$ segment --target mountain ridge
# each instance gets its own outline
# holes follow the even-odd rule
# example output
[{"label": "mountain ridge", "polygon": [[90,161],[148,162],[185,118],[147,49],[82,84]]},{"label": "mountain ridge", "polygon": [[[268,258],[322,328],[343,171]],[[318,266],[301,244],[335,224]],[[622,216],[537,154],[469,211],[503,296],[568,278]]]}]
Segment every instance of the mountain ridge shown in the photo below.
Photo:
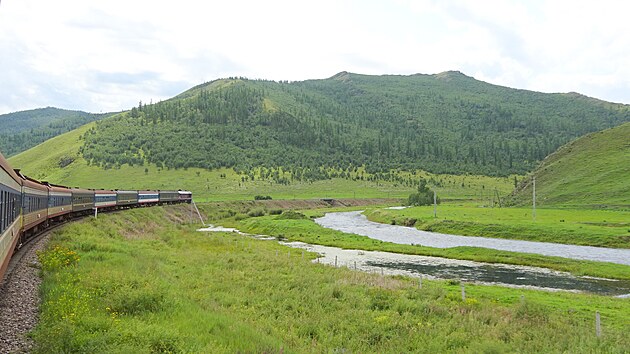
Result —
[{"label": "mountain ridge", "polygon": [[[574,95],[545,93],[507,88],[483,82],[455,71],[431,75],[363,75],[342,71],[327,79],[290,82],[279,82],[238,78],[219,79],[193,87],[168,100],[150,105],[145,104],[98,124],[86,136],[82,154],[91,162],[104,166],[145,161],[172,168],[199,167],[205,168],[226,167],[246,170],[260,165],[314,170],[322,166],[348,168],[365,165],[376,170],[403,169],[408,170],[421,169],[436,173],[506,175],[531,171],[543,158],[565,143],[587,133],[604,129],[630,121],[630,106],[604,102]],[[146,129],[152,130],[155,141],[148,141],[141,136]],[[184,149],[176,141],[186,141],[198,148]]]},{"label": "mountain ridge", "polygon": [[15,112],[0,115],[0,151],[7,157],[11,156],[26,150],[58,135],[74,129],[92,121],[104,118],[110,114],[96,114],[75,110],[69,110],[52,107],[47,107]]}]

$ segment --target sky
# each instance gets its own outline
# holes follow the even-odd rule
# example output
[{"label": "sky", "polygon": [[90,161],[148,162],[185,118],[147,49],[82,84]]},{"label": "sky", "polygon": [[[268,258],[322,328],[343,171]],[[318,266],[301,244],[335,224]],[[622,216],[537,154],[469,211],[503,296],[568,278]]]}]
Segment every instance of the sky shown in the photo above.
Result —
[{"label": "sky", "polygon": [[341,71],[378,75],[434,74],[449,70],[458,70],[477,79],[504,86],[546,92],[576,92],[609,101],[630,104],[630,1],[539,0],[517,1],[383,0],[319,0],[315,1],[285,0],[177,0],[0,0],[0,114],[49,106],[100,113],[127,110],[141,102],[155,102],[172,97],[198,84],[226,77],[293,81],[328,78]]}]

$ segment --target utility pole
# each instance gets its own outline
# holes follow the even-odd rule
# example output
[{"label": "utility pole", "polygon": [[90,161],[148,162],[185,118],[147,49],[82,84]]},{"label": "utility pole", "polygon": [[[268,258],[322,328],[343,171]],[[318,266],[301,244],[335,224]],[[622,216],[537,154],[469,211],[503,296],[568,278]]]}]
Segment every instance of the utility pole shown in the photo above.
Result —
[{"label": "utility pole", "polygon": [[532,198],[533,204],[533,211],[532,216],[533,214],[533,220],[536,221],[536,178],[534,175],[533,180],[533,193],[532,191],[533,200]]}]

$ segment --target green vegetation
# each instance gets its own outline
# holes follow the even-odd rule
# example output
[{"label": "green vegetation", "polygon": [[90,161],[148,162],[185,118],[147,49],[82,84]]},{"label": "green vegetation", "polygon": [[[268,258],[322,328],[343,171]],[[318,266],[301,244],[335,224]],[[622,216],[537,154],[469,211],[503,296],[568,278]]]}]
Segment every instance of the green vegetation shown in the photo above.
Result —
[{"label": "green vegetation", "polygon": [[425,180],[421,179],[418,184],[417,191],[409,196],[407,200],[407,205],[413,206],[428,205],[436,203],[440,203],[440,201],[434,193],[435,192],[428,188]]},{"label": "green vegetation", "polygon": [[433,207],[417,207],[400,210],[371,210],[366,213],[368,219],[382,223],[414,226],[422,230],[461,235],[514,239],[571,244],[618,248],[630,248],[630,211],[596,210],[538,209],[534,221],[531,208],[481,208],[474,205],[454,205],[441,205],[438,209],[437,218],[433,218]]},{"label": "green vegetation", "polygon": [[496,190],[502,195],[507,195],[513,189],[513,178],[462,175],[458,176],[430,174],[422,171],[408,172],[394,171],[390,174],[392,181],[376,179],[361,167],[347,177],[339,177],[311,182],[301,181],[294,181],[288,185],[276,183],[267,178],[270,169],[262,168],[253,169],[249,174],[238,173],[230,169],[207,170],[198,168],[178,169],[161,168],[150,164],[129,166],[124,165],[106,170],[93,164],[89,166],[78,151],[83,143],[82,136],[93,127],[95,123],[91,123],[75,130],[56,137],[42,144],[8,159],[12,166],[20,169],[27,175],[37,179],[64,185],[91,188],[132,189],[184,189],[191,190],[196,201],[221,200],[252,200],[256,195],[273,197],[272,199],[353,198],[406,198],[415,189],[395,180],[416,180],[423,178],[445,199],[477,199],[488,196],[490,191]]},{"label": "green vegetation", "polygon": [[[187,207],[155,207],[103,215],[70,224],[55,232],[47,251],[41,254],[43,281],[40,322],[33,334],[37,352],[213,352],[475,352],[600,352],[623,353],[630,345],[628,336],[630,304],[627,300],[568,293],[551,293],[486,286],[466,285],[466,302],[461,300],[459,285],[453,282],[426,281],[419,290],[416,281],[402,277],[385,277],[311,263],[314,255],[308,253],[304,257],[272,241],[257,240],[231,233],[198,233],[191,227],[176,222],[186,218]],[[594,316],[596,310],[602,314],[603,337],[595,337]]]},{"label": "green vegetation", "polygon": [[[289,220],[280,216],[264,216],[252,218],[241,218],[237,216],[231,220],[221,220],[222,224],[237,227],[243,231],[255,234],[264,234],[295,241],[349,249],[356,249],[372,251],[381,251],[417,255],[421,255],[495,263],[535,266],[569,272],[576,275],[582,275],[620,279],[630,279],[630,266],[601,262],[581,261],[558,257],[553,257],[473,247],[436,248],[413,245],[407,245],[385,242],[358,235],[350,234],[321,227],[311,220],[301,219]],[[321,215],[323,211],[308,211],[304,213],[312,216]],[[217,214],[221,217],[229,217],[229,214]]]},{"label": "green vegetation", "polygon": [[89,122],[101,119],[107,116],[107,114],[94,114],[78,111],[71,111],[49,107],[39,109],[17,112],[8,114],[0,115],[0,151],[6,158],[26,150],[60,134],[70,131]]},{"label": "green vegetation", "polygon": [[424,170],[435,173],[476,174],[504,176],[529,172],[539,161],[565,143],[581,135],[621,124],[630,120],[629,106],[603,102],[575,94],[544,94],[490,85],[456,72],[449,72],[436,75],[374,76],[341,73],[329,79],[287,83],[240,79],[220,80],[196,87],[171,100],[149,105],[141,103],[128,112],[100,122],[84,136],[83,157],[91,164],[109,168],[127,164],[136,165],[149,163],[170,168],[232,168],[248,176],[254,168],[265,166],[270,172],[263,177],[281,185],[297,181],[314,181],[338,177],[347,178],[362,167],[374,178],[414,187],[418,181],[404,179],[394,180],[397,176],[379,176],[397,168],[407,171]]},{"label": "green vegetation", "polygon": [[[533,172],[531,177],[536,177],[537,205],[548,205],[568,207],[595,208],[609,207],[630,209],[630,122],[618,127],[590,134],[580,138],[564,146],[546,158],[538,168]],[[512,202],[518,205],[531,203],[532,191],[532,179],[528,178],[522,182]]]}]

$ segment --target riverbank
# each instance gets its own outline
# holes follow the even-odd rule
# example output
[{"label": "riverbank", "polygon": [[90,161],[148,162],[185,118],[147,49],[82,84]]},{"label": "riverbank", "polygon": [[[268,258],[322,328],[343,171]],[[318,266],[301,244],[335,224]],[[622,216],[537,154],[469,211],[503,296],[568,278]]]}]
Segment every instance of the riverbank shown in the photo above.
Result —
[{"label": "riverbank", "polygon": [[[425,280],[421,289],[413,279],[369,274],[313,263],[314,254],[306,252],[304,256],[274,242],[258,240],[232,233],[198,233],[195,226],[183,224],[190,216],[186,206],[140,209],[105,215],[67,225],[53,235],[49,248],[43,255],[42,311],[37,329],[33,334],[37,352],[321,352],[420,352],[478,352],[490,350],[500,352],[621,352],[630,345],[627,337],[629,305],[628,300],[582,294],[554,293],[490,286],[466,285],[466,300],[462,301],[460,283]],[[595,310],[602,315],[603,337],[597,338],[594,328]],[[300,220],[284,219],[289,224]]]},{"label": "riverbank", "polygon": [[414,227],[422,230],[448,234],[558,243],[613,248],[630,248],[630,211],[618,210],[558,209],[538,209],[534,219],[531,208],[482,208],[472,204],[443,204],[438,206],[436,218],[433,206],[414,207],[402,209],[368,209],[365,214],[369,220],[381,223]]},{"label": "riverbank", "polygon": [[630,280],[630,266],[609,263],[568,259],[566,258],[505,251],[475,247],[438,248],[385,242],[354,234],[346,233],[325,228],[318,225],[308,216],[320,216],[324,214],[321,210],[305,211],[303,218],[289,219],[271,215],[247,218],[236,221],[225,220],[228,226],[234,226],[243,231],[250,233],[264,234],[295,241],[334,247],[372,251],[379,251],[467,260],[489,263],[498,263],[520,265],[526,265],[564,271],[580,276],[590,276],[626,280]]}]

